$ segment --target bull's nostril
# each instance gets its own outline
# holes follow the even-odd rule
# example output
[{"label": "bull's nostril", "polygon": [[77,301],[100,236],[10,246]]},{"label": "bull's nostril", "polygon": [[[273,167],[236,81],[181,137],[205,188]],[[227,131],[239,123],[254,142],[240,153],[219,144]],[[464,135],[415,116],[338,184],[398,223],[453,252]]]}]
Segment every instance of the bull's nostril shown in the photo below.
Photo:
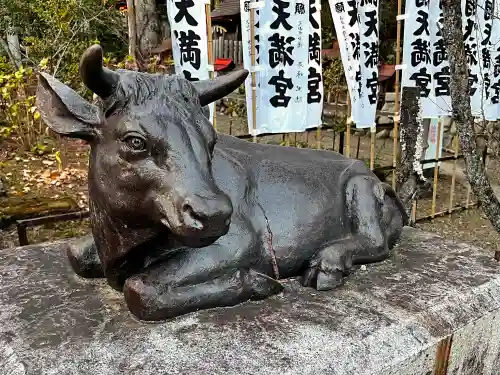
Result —
[{"label": "bull's nostril", "polygon": [[209,230],[218,231],[223,225],[225,229],[230,226],[232,215],[232,205],[224,200],[213,198],[205,198],[199,199],[195,197],[197,199],[186,199],[182,205],[182,213],[184,225],[185,224],[193,229],[202,230]]},{"label": "bull's nostril", "polygon": [[182,207],[182,212],[186,214],[191,216],[193,212],[193,210],[191,206],[189,204],[185,203],[184,203]]},{"label": "bull's nostril", "polygon": [[194,228],[201,229],[203,229],[203,223],[202,225],[203,217],[203,216],[198,214],[192,207],[189,203],[190,202],[185,202],[182,207],[182,208],[184,219],[185,224],[186,224]]},{"label": "bull's nostril", "polygon": [[203,220],[205,216],[196,212],[195,212],[191,206],[186,206],[184,209],[185,214],[196,220]]}]

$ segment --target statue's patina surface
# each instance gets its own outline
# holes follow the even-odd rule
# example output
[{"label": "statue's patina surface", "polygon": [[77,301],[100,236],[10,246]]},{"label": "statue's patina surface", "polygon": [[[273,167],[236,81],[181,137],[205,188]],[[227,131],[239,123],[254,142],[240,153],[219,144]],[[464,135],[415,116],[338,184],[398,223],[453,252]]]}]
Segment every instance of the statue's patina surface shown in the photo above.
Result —
[{"label": "statue's patina surface", "polygon": [[85,139],[91,146],[89,174],[89,197],[93,234],[69,249],[68,255],[75,272],[84,277],[105,277],[111,286],[123,292],[130,311],[141,320],[161,320],[201,309],[234,305],[249,300],[262,299],[282,291],[281,279],[300,276],[303,284],[321,290],[332,289],[340,284],[353,265],[380,261],[386,258],[398,239],[407,220],[402,204],[391,187],[381,181],[360,161],[347,158],[335,152],[282,147],[252,143],[215,132],[207,117],[207,105],[233,92],[244,80],[249,72],[243,70],[208,81],[190,82],[178,76],[155,75],[123,70],[112,71],[102,67],[102,49],[97,45],[89,48],[82,57],[80,71],[85,85],[102,99],[99,105],[88,103],[71,89],[47,74],[41,73],[37,97],[39,110],[47,124],[58,134]]}]

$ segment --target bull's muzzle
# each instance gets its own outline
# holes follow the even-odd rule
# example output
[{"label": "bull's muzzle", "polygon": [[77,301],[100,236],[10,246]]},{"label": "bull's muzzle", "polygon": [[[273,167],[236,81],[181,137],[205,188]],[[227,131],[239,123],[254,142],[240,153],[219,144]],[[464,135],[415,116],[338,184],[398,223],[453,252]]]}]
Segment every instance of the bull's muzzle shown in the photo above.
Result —
[{"label": "bull's muzzle", "polygon": [[225,195],[221,195],[210,197],[202,197],[195,195],[184,199],[181,209],[182,221],[189,231],[197,232],[203,237],[219,237],[226,234],[230,225],[233,208],[231,201]]},{"label": "bull's muzzle", "polygon": [[178,237],[180,241],[191,247],[202,247],[212,243],[228,232],[231,222],[231,218],[233,211],[233,207],[230,199],[225,194],[221,193],[220,194],[179,196],[175,197],[170,194],[164,194],[156,196],[155,202],[162,224],[168,227],[173,234]]}]

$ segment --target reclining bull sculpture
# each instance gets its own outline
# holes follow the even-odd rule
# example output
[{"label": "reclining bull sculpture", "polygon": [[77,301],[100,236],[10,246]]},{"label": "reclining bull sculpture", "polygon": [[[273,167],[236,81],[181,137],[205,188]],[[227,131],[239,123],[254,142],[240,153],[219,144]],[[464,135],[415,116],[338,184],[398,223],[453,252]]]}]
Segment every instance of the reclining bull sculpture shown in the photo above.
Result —
[{"label": "reclining bull sculpture", "polygon": [[248,73],[245,69],[208,81],[191,82],[178,76],[166,76],[103,68],[102,49],[98,44],[85,51],[80,64],[80,74],[85,85],[102,99],[99,105],[89,103],[72,90],[48,74],[40,73],[37,100],[39,111],[52,130],[62,135],[86,140],[91,147],[88,181],[92,235],[67,251],[74,271],[82,277],[105,277],[111,286],[123,292],[128,309],[140,320],[161,320],[202,309],[235,305],[245,301],[263,299],[283,290],[280,279],[301,276],[302,285],[326,291],[340,285],[352,266],[384,260],[398,239],[407,220],[403,206],[392,188],[378,179],[362,162],[347,158],[335,152],[274,146],[247,142],[231,136],[216,133],[207,117],[207,105],[232,92],[245,80]]}]

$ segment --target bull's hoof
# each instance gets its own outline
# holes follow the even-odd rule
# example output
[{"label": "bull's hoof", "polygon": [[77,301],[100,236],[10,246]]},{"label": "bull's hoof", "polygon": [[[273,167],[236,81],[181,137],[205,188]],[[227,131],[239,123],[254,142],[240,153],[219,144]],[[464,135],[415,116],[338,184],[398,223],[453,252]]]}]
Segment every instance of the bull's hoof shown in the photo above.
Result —
[{"label": "bull's hoof", "polygon": [[279,293],[285,288],[279,281],[268,276],[255,271],[255,270],[250,269],[247,275],[248,278],[247,285],[250,285],[252,290],[252,300],[260,300]]},{"label": "bull's hoof", "polygon": [[340,271],[326,272],[314,267],[307,269],[304,273],[302,277],[302,285],[308,287],[312,287],[319,291],[325,291],[337,288],[343,284],[343,280],[344,274]]},{"label": "bull's hoof", "polygon": [[76,274],[84,278],[103,278],[104,274],[95,244],[92,235],[88,235],[77,240],[68,245],[67,256],[73,269]]},{"label": "bull's hoof", "polygon": [[348,252],[346,252],[334,247],[330,247],[322,250],[311,260],[308,267],[302,275],[302,285],[308,287],[312,287],[319,291],[324,291],[333,289],[342,285],[343,283],[344,277],[350,273],[352,266],[352,255]]}]

